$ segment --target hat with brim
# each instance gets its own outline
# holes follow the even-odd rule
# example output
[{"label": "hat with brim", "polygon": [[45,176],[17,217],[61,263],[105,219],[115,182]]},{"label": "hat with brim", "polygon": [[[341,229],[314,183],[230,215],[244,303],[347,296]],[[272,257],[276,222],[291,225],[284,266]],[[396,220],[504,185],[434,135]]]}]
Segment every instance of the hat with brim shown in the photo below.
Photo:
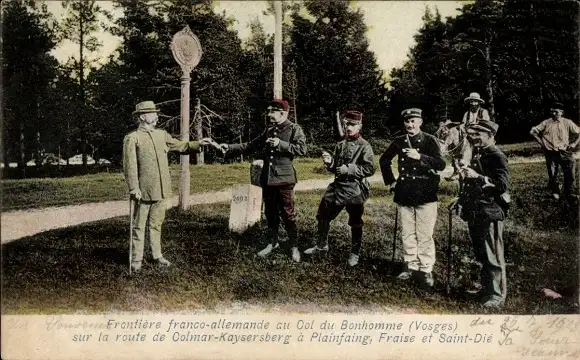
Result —
[{"label": "hat with brim", "polygon": [[405,119],[412,118],[418,118],[422,119],[422,110],[418,108],[408,108],[410,109],[403,110],[401,113],[401,114]]},{"label": "hat with brim", "polygon": [[485,102],[481,97],[479,94],[480,93],[472,92],[474,93],[470,93],[470,95],[464,99],[464,102],[476,101],[480,103],[481,104],[485,103]]},{"label": "hat with brim", "polygon": [[553,102],[551,105],[551,109],[555,109],[562,110],[564,109],[564,105],[562,103],[558,102]]},{"label": "hat with brim", "polygon": [[479,122],[474,124],[467,127],[467,129],[472,129],[474,130],[483,131],[496,135],[498,130],[499,126],[498,124],[492,121],[486,120],[480,120]]},{"label": "hat with brim", "polygon": [[146,113],[150,113],[154,112],[156,113],[160,111],[156,106],[154,102],[152,101],[144,101],[137,104],[133,113],[133,115]]},{"label": "hat with brim", "polygon": [[347,123],[354,124],[361,124],[363,115],[361,112],[357,111],[348,110],[344,112],[342,116],[344,121]]}]

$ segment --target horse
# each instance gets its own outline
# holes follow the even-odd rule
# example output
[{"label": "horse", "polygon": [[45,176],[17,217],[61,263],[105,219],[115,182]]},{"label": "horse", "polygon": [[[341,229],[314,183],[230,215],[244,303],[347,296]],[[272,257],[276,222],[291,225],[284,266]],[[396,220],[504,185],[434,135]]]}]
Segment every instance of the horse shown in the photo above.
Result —
[{"label": "horse", "polygon": [[459,180],[459,169],[463,166],[469,165],[472,157],[473,149],[467,138],[467,134],[463,125],[461,122],[452,122],[448,120],[440,123],[435,135],[439,142],[443,154],[451,157],[454,172],[451,176],[444,178],[448,181]]}]

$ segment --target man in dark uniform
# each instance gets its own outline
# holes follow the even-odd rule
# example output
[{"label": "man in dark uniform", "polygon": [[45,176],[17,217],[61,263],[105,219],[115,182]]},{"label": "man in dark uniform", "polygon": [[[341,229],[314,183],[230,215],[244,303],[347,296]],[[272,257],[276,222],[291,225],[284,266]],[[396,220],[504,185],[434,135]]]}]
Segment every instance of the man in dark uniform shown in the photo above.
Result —
[{"label": "man in dark uniform", "polygon": [[[437,216],[438,199],[437,195],[440,179],[437,171],[444,170],[446,164],[442,156],[438,141],[434,136],[421,131],[422,119],[422,109],[412,108],[403,111],[406,134],[396,138],[380,158],[380,166],[385,185],[390,186],[390,191],[395,193],[394,201],[398,206],[399,217],[402,225],[402,238],[404,257],[406,269],[397,277],[402,280],[408,280],[414,275],[418,275],[427,286],[434,286],[432,271],[435,261],[435,245],[432,237]],[[395,179],[391,166],[392,160],[397,154],[399,178]]]},{"label": "man in dark uniform", "polygon": [[362,113],[355,111],[346,111],[342,117],[345,124],[346,138],[337,144],[333,156],[326,152],[323,153],[323,161],[327,170],[335,174],[335,180],[328,187],[320,203],[317,215],[318,227],[317,245],[304,251],[305,254],[313,254],[319,252],[325,252],[329,251],[328,236],[331,223],[345,207],[350,219],[348,223],[351,228],[352,244],[348,264],[353,267],[358,264],[362,242],[364,204],[370,194],[370,187],[366,178],[372,176],[375,171],[373,150],[370,144],[359,135],[362,127]]},{"label": "man in dark uniform", "polygon": [[306,138],[300,126],[288,120],[289,105],[286,101],[279,99],[274,99],[268,108],[268,115],[271,126],[260,136],[254,140],[241,144],[220,144],[223,151],[233,154],[240,153],[261,152],[264,165],[260,177],[260,184],[262,188],[265,207],[265,213],[269,231],[270,243],[257,254],[261,257],[266,257],[275,249],[279,247],[279,231],[280,217],[283,221],[289,238],[288,244],[292,258],[296,262],[300,262],[300,253],[297,247],[297,228],[295,220],[296,215],[294,207],[294,188],[297,181],[296,173],[293,163],[294,156],[303,156],[306,152]]},{"label": "man in dark uniform", "polygon": [[495,137],[499,124],[485,119],[476,124],[467,127],[468,138],[474,147],[474,153],[470,166],[461,168],[461,173],[464,179],[463,189],[458,200],[452,204],[452,208],[461,213],[461,217],[468,223],[469,231],[477,260],[483,265],[481,272],[481,280],[483,288],[482,306],[489,308],[497,308],[504,305],[507,290],[505,261],[504,257],[503,222],[506,213],[500,204],[501,195],[507,192],[509,180],[508,162],[506,156],[495,144]]}]

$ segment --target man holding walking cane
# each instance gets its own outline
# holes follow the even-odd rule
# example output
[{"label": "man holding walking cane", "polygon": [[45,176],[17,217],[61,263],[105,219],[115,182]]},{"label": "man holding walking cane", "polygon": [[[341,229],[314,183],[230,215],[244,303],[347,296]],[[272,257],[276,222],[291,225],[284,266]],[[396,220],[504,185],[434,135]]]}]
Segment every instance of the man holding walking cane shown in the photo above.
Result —
[{"label": "man holding walking cane", "polygon": [[[435,245],[432,237],[437,216],[438,193],[440,177],[437,171],[443,171],[446,165],[441,152],[438,141],[434,136],[421,131],[422,119],[422,109],[412,108],[402,111],[406,134],[396,138],[380,158],[380,165],[384,183],[395,193],[394,197],[402,227],[402,236],[404,259],[407,268],[397,277],[402,280],[409,280],[413,275],[417,275],[424,284],[430,287],[434,285],[432,271],[435,261]],[[398,168],[399,176],[396,180],[391,167],[392,159],[398,155]]]},{"label": "man holding walking cane", "polygon": [[202,151],[201,145],[218,145],[210,139],[205,138],[200,141],[180,141],[170,136],[165,130],[155,129],[158,119],[158,110],[152,101],[145,101],[137,104],[133,115],[137,115],[139,119],[139,128],[125,136],[123,147],[123,167],[125,179],[130,193],[130,216],[136,214],[131,219],[131,247],[130,270],[139,271],[142,265],[145,235],[148,229],[153,260],[160,266],[168,267],[172,264],[163,257],[161,249],[161,228],[164,221],[167,204],[167,199],[171,197],[172,193],[167,155],[169,151],[190,152]]},{"label": "man holding walking cane", "polygon": [[482,291],[482,305],[487,308],[499,308],[504,305],[507,290],[503,235],[503,221],[506,215],[509,200],[506,196],[509,182],[508,162],[506,156],[495,144],[495,138],[499,125],[491,121],[483,120],[467,128],[467,135],[470,142],[474,147],[473,157],[469,166],[463,166],[460,171],[464,179],[463,188],[458,199],[452,203],[450,209],[460,212],[462,219],[467,222],[477,261],[483,264],[481,271]]}]

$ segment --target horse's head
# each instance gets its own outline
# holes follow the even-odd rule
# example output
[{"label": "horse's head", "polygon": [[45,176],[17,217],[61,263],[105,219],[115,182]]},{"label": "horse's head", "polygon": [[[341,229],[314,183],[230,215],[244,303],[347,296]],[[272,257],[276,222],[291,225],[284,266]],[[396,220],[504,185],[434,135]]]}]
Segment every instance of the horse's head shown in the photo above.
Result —
[{"label": "horse's head", "polygon": [[457,127],[462,124],[458,122],[452,122],[448,120],[443,122],[440,122],[439,127],[435,133],[436,138],[439,140],[441,147],[444,152],[447,152],[450,145],[456,145],[460,142],[459,135],[459,131]]}]

